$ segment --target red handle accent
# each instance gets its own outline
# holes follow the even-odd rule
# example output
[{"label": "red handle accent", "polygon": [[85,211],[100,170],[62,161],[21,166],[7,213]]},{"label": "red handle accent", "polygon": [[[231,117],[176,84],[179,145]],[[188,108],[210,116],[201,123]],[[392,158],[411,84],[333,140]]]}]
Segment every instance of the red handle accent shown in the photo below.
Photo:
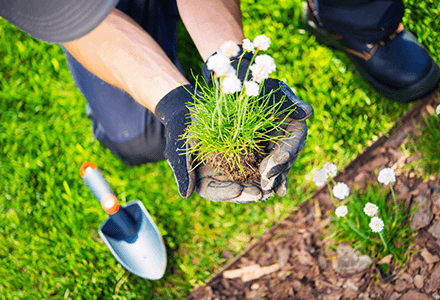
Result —
[{"label": "red handle accent", "polygon": [[81,165],[80,172],[81,177],[84,178],[87,174],[86,175],[87,171],[87,168],[96,169],[97,169],[97,165],[91,162],[87,162],[87,161],[85,162]]},{"label": "red handle accent", "polygon": [[113,195],[112,194],[108,194],[104,196],[103,196],[100,201],[102,207],[107,214],[112,215],[119,211],[120,205],[118,199]]}]

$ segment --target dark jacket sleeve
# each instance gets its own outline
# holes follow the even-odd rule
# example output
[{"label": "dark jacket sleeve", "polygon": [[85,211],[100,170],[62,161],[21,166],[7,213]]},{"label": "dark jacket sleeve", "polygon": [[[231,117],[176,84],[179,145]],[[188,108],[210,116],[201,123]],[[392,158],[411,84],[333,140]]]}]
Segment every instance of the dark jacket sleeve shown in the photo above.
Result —
[{"label": "dark jacket sleeve", "polygon": [[96,27],[107,17],[120,0],[0,0],[0,16],[15,26],[34,37],[38,39],[53,43],[64,43],[72,41],[85,35],[91,31]]}]

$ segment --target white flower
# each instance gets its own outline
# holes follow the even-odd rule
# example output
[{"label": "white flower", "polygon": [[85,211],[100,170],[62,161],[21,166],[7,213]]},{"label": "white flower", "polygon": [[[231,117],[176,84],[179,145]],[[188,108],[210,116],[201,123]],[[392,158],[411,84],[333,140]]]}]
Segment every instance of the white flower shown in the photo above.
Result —
[{"label": "white flower", "polygon": [[241,82],[234,73],[233,75],[230,74],[224,78],[221,83],[222,92],[225,94],[230,94],[241,91]]},{"label": "white flower", "polygon": [[326,162],[323,167],[322,169],[331,177],[335,177],[337,173],[337,167],[333,163],[327,162]]},{"label": "white flower", "polygon": [[269,73],[265,70],[264,66],[255,64],[254,64],[248,68],[251,70],[253,78],[257,83],[259,83],[265,79],[266,79],[269,77]]},{"label": "white flower", "polygon": [[371,228],[373,232],[377,233],[382,231],[384,227],[384,223],[381,219],[377,217],[373,217],[371,220],[370,224],[369,222],[369,227]]},{"label": "white flower", "polygon": [[327,173],[323,170],[321,169],[314,174],[313,179],[313,180],[318,187],[324,185],[326,182],[328,178],[328,177]]},{"label": "white flower", "polygon": [[338,206],[340,207],[336,208],[335,212],[338,218],[339,217],[343,217],[347,215],[348,211],[348,210],[347,206]]},{"label": "white flower", "polygon": [[243,42],[242,46],[244,50],[250,52],[254,52],[254,44],[248,39],[244,39]]},{"label": "white flower", "polygon": [[341,200],[342,200],[349,195],[349,188],[345,183],[341,182],[339,182],[335,187],[334,185],[333,191],[333,195]]},{"label": "white flower", "polygon": [[371,217],[374,217],[378,212],[378,206],[375,205],[371,203],[367,203],[364,208],[363,210],[365,214]]},{"label": "white flower", "polygon": [[436,108],[436,114],[439,115],[440,113],[440,103]]},{"label": "white flower", "polygon": [[260,35],[256,37],[255,37],[253,41],[254,46],[258,49],[264,51],[268,49],[270,45],[270,38],[265,35]]},{"label": "white flower", "polygon": [[244,82],[245,88],[245,92],[247,96],[252,96],[257,97],[259,94],[259,86],[256,82],[252,81],[246,81]]},{"label": "white flower", "polygon": [[207,62],[207,68],[210,70],[214,71],[217,77],[219,77],[227,74],[233,68],[230,64],[230,59],[220,52],[217,52],[217,53],[209,58]]},{"label": "white flower", "polygon": [[385,168],[379,172],[378,179],[379,182],[384,184],[387,185],[391,182],[396,182],[395,173],[391,168]]},{"label": "white flower", "polygon": [[238,54],[240,50],[239,46],[235,43],[231,41],[227,41],[222,45],[220,49],[221,53],[225,55],[226,57],[230,58],[235,56],[238,55]]},{"label": "white flower", "polygon": [[270,73],[274,71],[276,67],[275,63],[272,57],[266,54],[262,55],[260,55],[255,58],[255,63],[249,68],[252,72],[252,75],[255,81],[259,83],[264,80],[268,78]]},{"label": "white flower", "polygon": [[258,55],[255,59],[255,63],[258,65],[261,65],[265,67],[265,68],[269,74],[276,70],[276,65],[273,58],[269,55],[265,54],[262,55]]}]

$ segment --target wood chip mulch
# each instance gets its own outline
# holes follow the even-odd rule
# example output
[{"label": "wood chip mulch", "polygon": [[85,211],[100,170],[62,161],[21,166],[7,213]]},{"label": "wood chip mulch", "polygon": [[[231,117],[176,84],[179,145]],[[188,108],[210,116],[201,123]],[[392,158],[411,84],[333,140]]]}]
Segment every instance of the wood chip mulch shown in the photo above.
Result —
[{"label": "wood chip mulch", "polygon": [[377,171],[388,166],[396,171],[396,182],[394,186],[397,196],[404,200],[409,208],[416,204],[422,208],[416,213],[411,221],[411,226],[417,229],[417,235],[412,241],[417,245],[411,248],[415,253],[403,268],[395,267],[391,274],[386,277],[379,269],[379,264],[386,262],[387,258],[378,262],[360,254],[347,245],[342,244],[337,247],[337,251],[329,250],[325,251],[330,242],[323,238],[323,230],[331,219],[327,212],[335,209],[326,186],[314,192],[312,199],[302,204],[292,216],[279,222],[252,244],[241,254],[229,263],[204,286],[196,287],[187,300],[287,299],[327,300],[346,299],[358,299],[417,300],[440,299],[440,176],[431,176],[427,182],[423,180],[410,170],[402,167],[416,158],[406,156],[399,146],[409,142],[408,136],[418,129],[421,115],[434,112],[435,108],[440,102],[440,97],[437,92],[423,99],[404,116],[398,120],[388,134],[380,138],[348,165],[334,179],[347,183],[351,189],[354,185],[365,187],[367,182],[376,182]]}]

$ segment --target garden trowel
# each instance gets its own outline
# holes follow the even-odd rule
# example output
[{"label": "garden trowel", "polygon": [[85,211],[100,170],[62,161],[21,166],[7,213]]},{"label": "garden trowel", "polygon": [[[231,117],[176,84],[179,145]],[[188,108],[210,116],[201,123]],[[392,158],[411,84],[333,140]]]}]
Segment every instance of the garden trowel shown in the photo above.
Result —
[{"label": "garden trowel", "polygon": [[160,279],[164,274],[166,267],[166,249],[162,238],[154,222],[140,200],[128,202],[125,207],[120,206],[119,202],[95,164],[90,162],[84,162],[80,169],[81,176],[94,195],[100,202],[103,209],[110,217],[102,223],[99,229],[99,234],[113,255],[122,266],[130,272],[140,277],[153,280]]}]

